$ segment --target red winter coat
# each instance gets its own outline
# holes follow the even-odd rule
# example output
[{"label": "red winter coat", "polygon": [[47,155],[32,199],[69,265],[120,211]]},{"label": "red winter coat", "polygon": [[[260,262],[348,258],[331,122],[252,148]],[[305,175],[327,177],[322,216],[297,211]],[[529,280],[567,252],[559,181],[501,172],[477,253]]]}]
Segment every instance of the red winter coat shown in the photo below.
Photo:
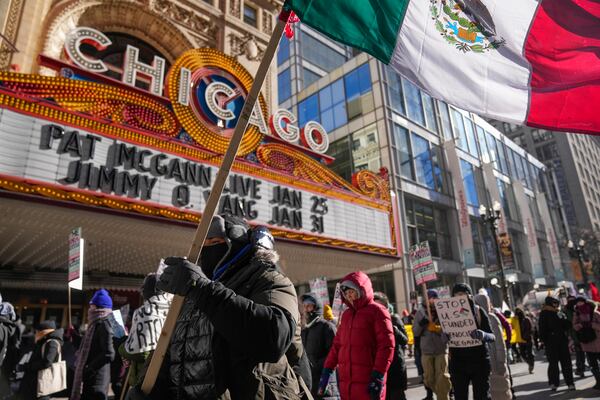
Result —
[{"label": "red winter coat", "polygon": [[[387,309],[374,301],[371,281],[364,272],[355,272],[344,277],[342,281],[351,280],[361,288],[361,296],[352,307],[344,298],[344,303],[349,307],[343,314],[340,324],[331,349],[324,365],[325,368],[333,369],[338,368],[338,382],[341,400],[371,400],[368,391],[372,371],[376,371],[382,374],[386,374],[393,358],[395,343],[391,318]],[[385,388],[381,398],[385,399]]]}]

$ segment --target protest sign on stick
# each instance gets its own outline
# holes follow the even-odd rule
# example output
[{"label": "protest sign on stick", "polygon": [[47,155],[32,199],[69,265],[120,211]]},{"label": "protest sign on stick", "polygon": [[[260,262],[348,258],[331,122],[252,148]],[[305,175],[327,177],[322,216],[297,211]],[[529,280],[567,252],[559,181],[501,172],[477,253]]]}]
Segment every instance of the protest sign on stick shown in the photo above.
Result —
[{"label": "protest sign on stick", "polygon": [[447,334],[450,338],[449,347],[472,347],[481,345],[482,341],[471,338],[470,333],[478,329],[468,298],[464,296],[459,297],[453,297],[446,299],[439,299],[435,301],[435,307],[443,332]]},{"label": "protest sign on stick", "polygon": [[417,285],[422,285],[423,296],[426,307],[429,320],[431,321],[432,317],[427,294],[427,288],[426,283],[437,279],[432,257],[428,242],[424,241],[411,247],[409,254],[409,258],[415,279]]}]

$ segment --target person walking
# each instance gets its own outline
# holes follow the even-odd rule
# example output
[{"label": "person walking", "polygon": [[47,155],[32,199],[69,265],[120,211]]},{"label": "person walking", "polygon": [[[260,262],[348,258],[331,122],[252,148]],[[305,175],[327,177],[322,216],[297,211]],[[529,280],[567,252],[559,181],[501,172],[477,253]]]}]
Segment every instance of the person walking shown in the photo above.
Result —
[{"label": "person walking", "polygon": [[583,297],[576,298],[576,305],[573,320],[573,326],[581,346],[582,350],[586,353],[591,370],[595,378],[596,382],[594,389],[600,389],[600,371],[599,367],[600,355],[600,313],[597,309],[597,303],[587,300]]},{"label": "person walking", "polygon": [[110,317],[112,313],[112,300],[108,293],[105,289],[100,289],[93,294],[88,311],[88,327],[83,338],[78,352],[77,363],[73,380],[73,387],[70,400],[104,400],[108,399],[108,392],[111,379],[111,364],[115,356],[115,350],[113,344],[113,329]]},{"label": "person walking", "polygon": [[449,370],[456,400],[468,400],[469,385],[473,385],[473,400],[490,400],[490,373],[491,369],[490,360],[490,356],[486,344],[496,340],[495,336],[492,331],[487,313],[473,302],[472,293],[470,286],[464,283],[456,283],[452,290],[452,296],[467,297],[473,314],[477,329],[471,332],[471,338],[481,340],[481,345],[470,347],[454,347],[450,346],[449,353],[450,357]]},{"label": "person walking", "polygon": [[258,226],[252,229],[244,219],[224,214],[213,217],[200,257],[200,266],[182,257],[169,257],[165,259],[166,268],[160,276],[157,286],[159,290],[185,297],[183,308],[178,318],[168,350],[152,392],[146,396],[137,385],[129,391],[130,399],[168,399],[189,400],[226,398],[236,400],[283,398],[297,400],[312,397],[305,382],[311,382],[310,376],[300,378],[293,369],[305,355],[301,339],[300,316],[296,291],[291,281],[282,273],[277,264],[279,257],[274,248],[274,240],[267,228]]},{"label": "person walking", "polygon": [[387,372],[393,359],[395,346],[394,332],[389,313],[387,309],[374,301],[374,295],[371,281],[365,273],[359,271],[351,273],[344,277],[340,284],[343,301],[349,308],[342,314],[341,321],[332,346],[324,365],[324,369],[320,379],[318,395],[323,394],[331,375],[336,367],[338,368],[338,385],[342,400],[373,400],[385,399],[386,392],[385,385]]},{"label": "person walking", "polygon": [[390,312],[392,324],[394,332],[395,346],[393,359],[388,372],[386,383],[387,387],[385,400],[406,400],[405,392],[407,389],[407,373],[405,357],[405,349],[408,343],[408,336],[404,325],[400,316],[395,314],[392,306],[386,294],[382,292],[374,292],[374,300],[386,308]]},{"label": "person walking", "polygon": [[556,391],[560,384],[559,369],[559,362],[565,382],[570,390],[575,390],[572,370],[572,366],[568,342],[568,332],[571,325],[565,314],[559,311],[560,303],[558,299],[549,296],[545,298],[544,305],[539,317],[539,327],[540,337],[543,342],[548,362],[548,380],[552,391]]},{"label": "person walking", "polygon": [[[414,317],[406,308],[402,312],[402,321],[405,328],[407,330],[412,328]],[[414,351],[413,353],[414,340],[413,338],[413,342],[408,341],[410,342],[407,344],[408,350],[408,357],[413,357]]]},{"label": "person walking", "polygon": [[323,308],[321,302],[314,293],[306,293],[301,296],[301,300],[304,314],[306,319],[306,324],[301,332],[302,342],[310,362],[312,379],[311,390],[314,396],[317,396],[319,380],[322,373],[324,363],[333,343],[336,331],[334,325],[323,318]]},{"label": "person walking", "polygon": [[141,384],[143,378],[145,374],[146,360],[150,358],[157,345],[164,322],[166,319],[173,296],[156,289],[157,277],[156,273],[149,273],[144,279],[141,289],[143,303],[133,314],[130,333],[124,343],[119,346],[118,351],[123,359],[129,361],[128,384],[131,387]]},{"label": "person walking", "polygon": [[474,303],[488,313],[489,321],[492,332],[498,340],[487,343],[488,351],[490,358],[491,371],[490,376],[490,394],[492,400],[511,400],[513,397],[509,375],[507,355],[507,350],[505,341],[501,340],[503,327],[491,304],[489,297],[483,294],[474,295]]},{"label": "person walking", "polygon": [[[421,357],[421,362],[423,369],[424,385],[427,393],[425,400],[433,400],[433,394],[434,392],[438,400],[448,400],[451,387],[451,382],[448,367],[448,351],[447,338],[443,334],[435,309],[434,302],[439,297],[438,292],[434,289],[429,289],[427,292],[428,299],[424,301],[422,305],[417,311],[413,325],[413,332],[414,336],[419,338]],[[429,320],[427,309],[427,303],[424,302],[428,300],[433,321]]]},{"label": "person walking", "polygon": [[515,317],[518,321],[518,324],[520,328],[520,338],[517,339],[519,353],[522,358],[528,365],[529,374],[533,374],[534,370],[533,340],[533,324],[531,318],[527,316],[522,308],[518,307],[515,310]]},{"label": "person walking", "polygon": [[21,331],[16,322],[16,314],[11,303],[6,302],[2,302],[2,298],[0,295],[0,394],[9,393],[12,391],[10,387],[10,379],[17,364],[21,339]]},{"label": "person walking", "polygon": [[569,336],[573,342],[573,346],[575,354],[576,361],[575,363],[576,367],[575,374],[581,378],[585,377],[586,362],[586,358],[585,353],[582,349],[576,333],[573,327],[573,320],[575,312],[576,297],[570,294],[567,298],[567,303],[564,309],[564,313],[566,314],[567,318],[571,324],[571,328],[569,331]]},{"label": "person walking", "polygon": [[38,372],[50,367],[54,363],[58,361],[61,354],[61,349],[63,341],[63,329],[57,329],[55,321],[42,321],[35,330],[35,345],[31,356],[27,364],[17,365],[17,372],[25,372],[16,397],[21,400],[30,400],[34,399],[43,400],[50,399],[50,395],[39,397],[37,396],[38,390]]}]

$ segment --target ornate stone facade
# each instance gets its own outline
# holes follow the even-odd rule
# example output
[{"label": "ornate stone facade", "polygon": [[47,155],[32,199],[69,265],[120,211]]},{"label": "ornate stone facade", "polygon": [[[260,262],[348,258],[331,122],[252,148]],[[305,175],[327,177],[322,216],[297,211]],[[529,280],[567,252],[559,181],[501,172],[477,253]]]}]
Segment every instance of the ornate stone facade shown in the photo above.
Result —
[{"label": "ornate stone facade", "polygon": [[15,52],[11,45],[15,42],[19,25],[19,20],[21,19],[22,9],[24,4],[24,0],[4,0],[8,1],[7,14],[2,33],[6,40],[10,41],[10,45],[3,40],[0,46],[0,70],[8,70],[10,67],[11,56]]},{"label": "ornate stone facade", "polygon": [[[53,58],[64,58],[63,47],[67,33],[79,26],[87,26],[106,32],[121,33],[133,36],[147,43],[162,53],[170,64],[187,49],[203,47],[216,48],[237,58],[252,74],[256,71],[274,26],[275,17],[283,2],[276,0],[259,0],[252,3],[259,8],[259,24],[258,29],[243,22],[243,0],[217,0],[213,1],[171,0],[44,0],[3,0],[9,2],[9,15],[1,33],[18,46],[18,52],[7,51],[6,43],[0,44],[0,70],[8,70],[12,65],[22,72],[50,74],[54,72],[37,66],[36,58],[40,53]],[[264,93],[270,108],[274,107],[276,98],[269,89],[276,87],[276,73],[274,68],[265,85]]]}]

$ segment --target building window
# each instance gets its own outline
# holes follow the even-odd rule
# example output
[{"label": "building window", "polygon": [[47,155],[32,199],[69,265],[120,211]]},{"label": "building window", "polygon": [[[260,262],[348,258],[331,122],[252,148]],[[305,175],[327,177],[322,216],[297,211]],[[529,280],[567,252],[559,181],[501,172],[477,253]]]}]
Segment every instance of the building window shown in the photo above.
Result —
[{"label": "building window", "polygon": [[386,70],[388,81],[387,85],[390,104],[393,110],[400,114],[405,115],[404,99],[403,95],[402,82],[401,76],[395,72],[389,67],[386,67]]},{"label": "building window", "polygon": [[469,148],[468,147],[468,152],[475,157],[478,157],[477,140],[476,142],[475,134],[473,126],[473,122],[469,119],[468,118],[464,118],[465,128],[467,140]]},{"label": "building window", "polygon": [[481,153],[481,157],[484,163],[488,163],[492,161],[488,147],[486,139],[486,135],[484,129],[479,126],[476,126],[476,132]]},{"label": "building window", "polygon": [[302,68],[303,80],[302,85],[303,89],[309,86],[316,81],[322,77],[318,74],[310,70],[305,67]]},{"label": "building window", "polygon": [[489,132],[485,132],[486,139],[486,143],[488,147],[489,152],[490,160],[493,164],[495,169],[499,171],[501,170],[499,159],[498,150],[496,140],[493,135],[492,136]]},{"label": "building window", "polygon": [[290,98],[292,93],[291,78],[290,69],[288,68],[278,74],[278,88],[279,104]]},{"label": "building window", "polygon": [[369,65],[370,64],[366,63],[355,69],[344,77],[344,81],[347,101],[349,102],[358,97],[366,93],[371,91],[372,84],[371,83],[371,78],[369,69]]},{"label": "building window", "polygon": [[451,242],[448,230],[447,212],[412,199],[406,199],[405,202],[410,245],[417,244],[424,241],[428,241],[433,256],[446,259],[452,259]]},{"label": "building window", "polygon": [[466,161],[461,159],[460,162],[461,171],[467,199],[467,203],[478,208],[479,204],[478,193],[474,171],[474,166],[470,163]]},{"label": "building window", "polygon": [[506,151],[505,146],[500,140],[496,140],[499,159],[500,170],[503,174],[507,175],[510,173],[509,170],[506,157]]},{"label": "building window", "polygon": [[423,105],[422,101],[421,92],[419,88],[411,82],[403,78],[403,84],[404,92],[406,97],[406,101],[408,112],[408,117],[417,123],[423,126],[426,126],[425,117],[423,109]]},{"label": "building window", "polygon": [[314,38],[310,35],[303,32],[301,39],[299,42],[301,46],[301,52],[302,56],[305,60],[326,71],[326,72],[330,72],[334,69],[342,65],[346,62],[346,56],[343,54]]},{"label": "building window", "polygon": [[248,24],[254,27],[257,27],[257,9],[249,5],[245,4],[244,3],[243,14],[243,21]]},{"label": "building window", "polygon": [[552,132],[550,131],[545,130],[541,129],[535,129],[531,131],[531,135],[533,139],[534,143],[538,143],[553,139],[554,136]]},{"label": "building window", "polygon": [[537,156],[540,161],[545,161],[554,159],[559,157],[558,148],[556,142],[551,142],[553,143],[546,144],[540,147],[536,148],[536,152]]},{"label": "building window", "polygon": [[436,133],[438,133],[438,127],[436,115],[434,102],[433,98],[424,92],[421,92],[425,111],[426,126],[431,130]]},{"label": "building window", "polygon": [[462,114],[458,111],[452,108],[452,120],[457,133],[458,139],[459,139],[458,146],[465,151],[469,151],[468,143],[466,135],[465,127]]},{"label": "building window", "polygon": [[336,141],[332,142],[331,141],[327,154],[335,158],[334,162],[328,167],[347,181],[351,180],[353,168],[352,163],[352,152],[350,146],[350,136],[346,136]]},{"label": "building window", "polygon": [[278,65],[282,64],[290,58],[290,46],[291,44],[289,39],[284,35],[283,36],[280,41],[277,54],[277,61]]},{"label": "building window", "polygon": [[409,131],[403,127],[398,125],[394,124],[394,137],[395,145],[397,152],[397,157],[399,161],[400,165],[399,170],[402,176],[411,180],[414,180],[414,172],[412,160],[412,155],[409,138]]},{"label": "building window", "polygon": [[435,190],[435,185],[430,148],[428,141],[420,136],[413,133],[412,136],[412,146],[415,163],[416,181],[426,186],[430,189]]},{"label": "building window", "polygon": [[454,138],[450,116],[448,106],[447,104],[441,101],[437,100],[438,109],[440,114],[440,117],[442,125],[444,138],[447,140],[453,140]]},{"label": "building window", "polygon": [[325,130],[329,132],[347,123],[347,117],[344,93],[343,81],[339,79],[332,84],[325,87],[318,92],[319,98],[319,109],[321,117],[321,123]]},{"label": "building window", "polygon": [[[359,170],[366,169],[373,171],[377,171],[381,166],[380,150],[377,138],[376,126],[374,125],[360,130],[352,134],[353,144],[352,159],[354,167],[354,172]],[[361,144],[357,148],[354,144],[357,142]]]},{"label": "building window", "polygon": [[372,91],[372,86],[368,62],[349,73],[344,78],[344,82],[346,99],[348,106],[348,113],[347,115],[348,119],[352,119],[363,114],[363,109],[362,96]]},{"label": "building window", "polygon": [[300,102],[298,106],[298,113],[299,125],[303,126],[309,121],[313,121],[320,122],[319,115],[318,93],[315,93],[307,98]]}]

